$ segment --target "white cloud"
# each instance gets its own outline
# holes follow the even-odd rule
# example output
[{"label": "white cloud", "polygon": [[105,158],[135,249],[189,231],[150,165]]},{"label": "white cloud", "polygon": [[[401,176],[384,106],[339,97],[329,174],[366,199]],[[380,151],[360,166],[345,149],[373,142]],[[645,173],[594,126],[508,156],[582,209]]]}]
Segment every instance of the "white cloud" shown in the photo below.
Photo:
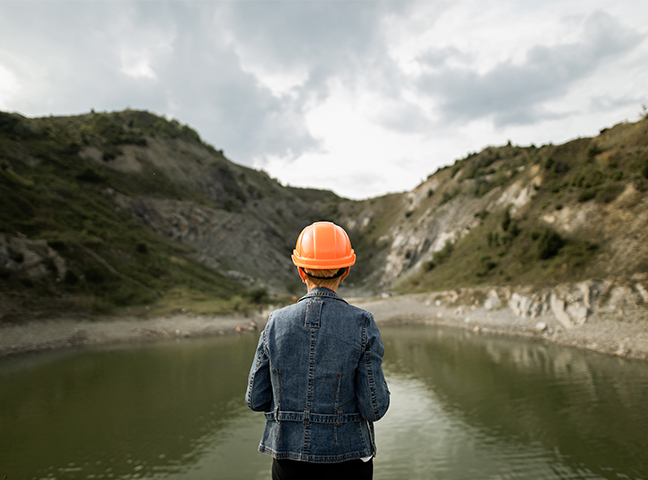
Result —
[{"label": "white cloud", "polygon": [[121,71],[125,74],[135,79],[142,78],[147,78],[152,80],[156,80],[157,76],[150,65],[150,60],[145,52],[141,52],[125,49],[121,53]]},{"label": "white cloud", "polygon": [[0,65],[0,108],[4,109],[8,108],[9,100],[19,92],[19,85],[15,74],[10,70],[1,64]]},{"label": "white cloud", "polygon": [[46,2],[0,2],[0,108],[30,115],[67,114],[98,110],[145,109],[179,119],[197,129],[202,137],[239,163],[259,166],[286,183],[330,188],[345,196],[358,198],[411,188],[439,167],[489,144],[562,142],[580,135],[590,135],[622,119],[636,120],[641,103],[648,103],[648,2],[625,0],[548,0],[541,2],[502,0],[419,1],[175,2],[106,1],[74,2],[54,0]]}]

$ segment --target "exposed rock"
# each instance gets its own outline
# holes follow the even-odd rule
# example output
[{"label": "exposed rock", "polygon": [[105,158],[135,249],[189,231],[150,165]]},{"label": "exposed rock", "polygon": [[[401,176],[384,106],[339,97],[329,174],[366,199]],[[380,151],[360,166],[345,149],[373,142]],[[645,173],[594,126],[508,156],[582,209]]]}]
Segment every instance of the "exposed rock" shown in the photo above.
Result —
[{"label": "exposed rock", "polygon": [[258,282],[286,283],[294,279],[294,269],[289,256],[290,249],[283,238],[268,226],[254,218],[185,201],[149,198],[131,199],[122,195],[117,195],[116,200],[120,206],[132,212],[135,218],[165,236],[175,241],[189,245],[197,249],[194,258],[210,268],[217,271],[230,278],[247,283],[251,280]]},{"label": "exposed rock", "polygon": [[502,303],[500,298],[495,290],[489,290],[487,298],[483,306],[488,310],[496,310],[502,307]]},{"label": "exposed rock", "polygon": [[67,270],[66,262],[55,250],[48,246],[47,241],[43,240],[32,240],[18,236],[7,236],[0,233],[0,267],[28,277],[34,279],[63,278]]},{"label": "exposed rock", "polygon": [[636,283],[635,287],[641,296],[644,302],[644,303],[648,303],[648,290],[640,283]]}]

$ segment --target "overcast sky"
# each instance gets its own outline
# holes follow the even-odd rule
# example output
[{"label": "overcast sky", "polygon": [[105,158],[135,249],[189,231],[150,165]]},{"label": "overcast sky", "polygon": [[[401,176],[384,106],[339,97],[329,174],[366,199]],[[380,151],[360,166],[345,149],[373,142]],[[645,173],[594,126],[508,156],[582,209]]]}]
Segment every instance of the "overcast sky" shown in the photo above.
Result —
[{"label": "overcast sky", "polygon": [[436,169],[487,145],[560,143],[579,136],[594,136],[602,127],[638,119],[642,104],[648,104],[648,0],[582,0],[352,1],[62,1],[0,0],[0,110],[40,116],[142,108],[187,124],[234,162],[263,169],[286,185],[324,187],[349,198],[363,198],[412,189]]}]

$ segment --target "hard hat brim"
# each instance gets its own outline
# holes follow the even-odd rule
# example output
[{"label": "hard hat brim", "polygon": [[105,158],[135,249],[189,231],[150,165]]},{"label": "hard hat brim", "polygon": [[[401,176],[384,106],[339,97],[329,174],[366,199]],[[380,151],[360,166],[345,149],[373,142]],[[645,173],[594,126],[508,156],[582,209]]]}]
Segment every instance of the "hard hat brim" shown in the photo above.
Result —
[{"label": "hard hat brim", "polygon": [[356,260],[356,256],[353,249],[350,255],[344,258],[339,258],[327,260],[325,259],[312,259],[300,257],[297,251],[295,249],[291,257],[294,264],[299,267],[315,269],[331,269],[347,267],[355,264]]}]

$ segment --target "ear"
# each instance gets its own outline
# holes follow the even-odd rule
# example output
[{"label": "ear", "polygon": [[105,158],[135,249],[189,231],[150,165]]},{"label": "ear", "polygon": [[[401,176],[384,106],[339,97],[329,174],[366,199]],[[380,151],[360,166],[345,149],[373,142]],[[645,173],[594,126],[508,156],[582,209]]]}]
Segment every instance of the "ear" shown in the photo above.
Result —
[{"label": "ear", "polygon": [[340,283],[342,283],[347,276],[349,275],[350,271],[350,267],[347,267],[345,272],[341,277]]},{"label": "ear", "polygon": [[300,277],[304,283],[306,282],[307,278],[306,274],[304,273],[300,267],[296,267],[298,268],[298,272]]}]

